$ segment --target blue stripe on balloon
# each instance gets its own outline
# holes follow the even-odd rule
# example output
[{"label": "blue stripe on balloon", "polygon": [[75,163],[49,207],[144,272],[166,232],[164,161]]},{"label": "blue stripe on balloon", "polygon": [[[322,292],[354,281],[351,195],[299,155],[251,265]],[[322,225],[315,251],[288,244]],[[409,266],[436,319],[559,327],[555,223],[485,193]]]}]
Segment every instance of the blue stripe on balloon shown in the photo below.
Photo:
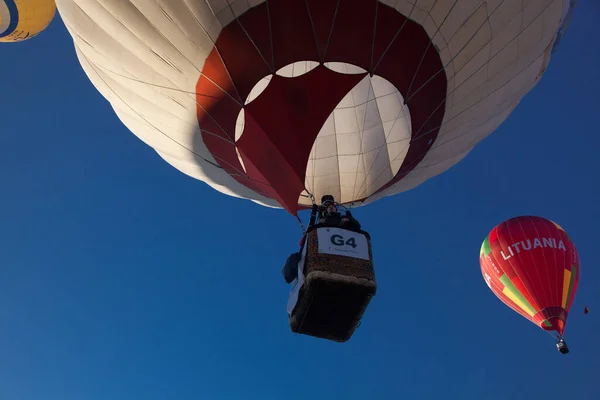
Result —
[{"label": "blue stripe on balloon", "polygon": [[16,29],[18,25],[19,21],[19,14],[17,6],[14,0],[3,0],[8,9],[10,22],[7,28],[4,32],[0,32],[0,38],[7,36],[13,33]]}]

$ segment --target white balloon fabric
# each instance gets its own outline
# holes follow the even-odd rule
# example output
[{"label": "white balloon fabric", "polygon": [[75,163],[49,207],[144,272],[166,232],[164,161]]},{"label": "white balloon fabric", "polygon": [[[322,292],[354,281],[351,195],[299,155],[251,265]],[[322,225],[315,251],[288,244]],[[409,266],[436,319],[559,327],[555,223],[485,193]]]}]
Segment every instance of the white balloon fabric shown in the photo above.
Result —
[{"label": "white balloon fabric", "polygon": [[458,163],[476,144],[497,128],[543,75],[555,45],[562,35],[574,2],[566,0],[462,0],[444,1],[422,0],[168,0],[56,0],[59,13],[73,38],[81,65],[97,89],[109,101],[122,122],[172,166],[226,194],[249,199],[266,206],[281,207],[293,213],[325,194],[332,194],[339,202],[359,206],[412,188]]}]

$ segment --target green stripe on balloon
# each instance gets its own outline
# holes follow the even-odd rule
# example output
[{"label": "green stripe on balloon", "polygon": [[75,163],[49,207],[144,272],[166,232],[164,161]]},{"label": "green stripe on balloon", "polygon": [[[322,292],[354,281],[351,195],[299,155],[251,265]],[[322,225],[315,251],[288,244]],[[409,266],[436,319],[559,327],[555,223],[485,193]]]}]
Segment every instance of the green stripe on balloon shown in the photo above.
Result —
[{"label": "green stripe on balloon", "polygon": [[535,310],[529,302],[521,293],[515,286],[505,273],[500,279],[503,285],[525,306],[532,315],[537,314]]},{"label": "green stripe on balloon", "polygon": [[489,240],[489,235],[484,241],[481,248],[480,252],[480,256],[482,255],[487,257],[491,252],[491,246]]}]

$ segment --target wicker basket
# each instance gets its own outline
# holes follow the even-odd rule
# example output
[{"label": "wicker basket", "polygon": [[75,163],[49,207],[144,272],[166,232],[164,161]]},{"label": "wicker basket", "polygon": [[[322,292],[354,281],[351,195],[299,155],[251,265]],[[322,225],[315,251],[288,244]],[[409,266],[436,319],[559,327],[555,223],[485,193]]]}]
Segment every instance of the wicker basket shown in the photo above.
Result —
[{"label": "wicker basket", "polygon": [[317,230],[309,231],[307,239],[307,250],[304,270],[305,282],[299,293],[298,301],[290,318],[290,326],[293,332],[314,336],[340,342],[349,340],[357,327],[369,303],[376,292],[376,286],[371,245],[368,235],[366,235],[369,252],[369,260],[360,259],[351,257],[319,253]]}]

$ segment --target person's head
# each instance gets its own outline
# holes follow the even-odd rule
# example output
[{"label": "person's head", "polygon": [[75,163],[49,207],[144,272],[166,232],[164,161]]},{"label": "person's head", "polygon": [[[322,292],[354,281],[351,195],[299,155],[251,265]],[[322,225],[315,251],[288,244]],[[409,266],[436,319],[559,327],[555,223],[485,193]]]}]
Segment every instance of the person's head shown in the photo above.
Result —
[{"label": "person's head", "polygon": [[333,196],[329,195],[324,195],[321,200],[322,200],[322,205],[323,211],[325,215],[329,215],[337,212],[337,207],[334,200]]}]

